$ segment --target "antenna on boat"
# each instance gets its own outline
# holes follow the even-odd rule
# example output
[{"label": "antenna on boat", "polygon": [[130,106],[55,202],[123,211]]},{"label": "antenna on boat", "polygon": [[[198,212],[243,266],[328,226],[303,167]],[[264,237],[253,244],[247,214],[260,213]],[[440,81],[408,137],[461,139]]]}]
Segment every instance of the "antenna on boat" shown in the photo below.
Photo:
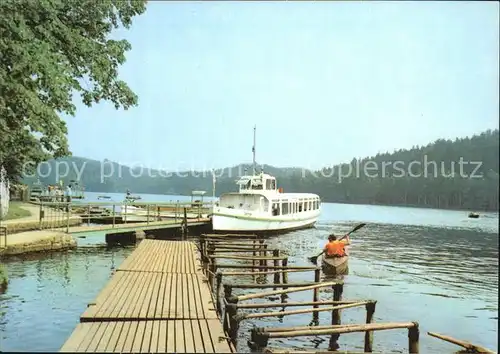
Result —
[{"label": "antenna on boat", "polygon": [[255,155],[256,149],[255,151],[256,141],[256,124],[254,127],[253,144],[252,150],[253,154],[253,175],[255,175],[256,171],[256,166]]}]

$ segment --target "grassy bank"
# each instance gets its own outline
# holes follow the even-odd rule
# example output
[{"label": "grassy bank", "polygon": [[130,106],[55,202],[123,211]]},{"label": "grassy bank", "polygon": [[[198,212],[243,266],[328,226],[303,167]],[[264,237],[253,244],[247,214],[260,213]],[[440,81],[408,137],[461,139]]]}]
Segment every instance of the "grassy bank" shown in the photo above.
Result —
[{"label": "grassy bank", "polygon": [[9,203],[9,210],[4,220],[9,220],[21,218],[30,216],[32,214],[28,211],[20,207],[25,203],[15,201]]}]

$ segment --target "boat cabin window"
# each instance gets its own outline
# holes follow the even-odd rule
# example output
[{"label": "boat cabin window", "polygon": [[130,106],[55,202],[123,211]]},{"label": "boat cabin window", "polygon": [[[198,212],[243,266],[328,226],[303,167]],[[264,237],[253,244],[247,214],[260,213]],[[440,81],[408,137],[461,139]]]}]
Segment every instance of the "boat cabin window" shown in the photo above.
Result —
[{"label": "boat cabin window", "polygon": [[278,203],[272,203],[272,207],[271,211],[273,216],[275,216],[279,215],[279,207]]},{"label": "boat cabin window", "polygon": [[276,188],[276,181],[273,179],[266,179],[266,190],[275,190]]},{"label": "boat cabin window", "polygon": [[286,201],[282,201],[281,208],[281,214],[284,215],[289,214],[289,203]]}]

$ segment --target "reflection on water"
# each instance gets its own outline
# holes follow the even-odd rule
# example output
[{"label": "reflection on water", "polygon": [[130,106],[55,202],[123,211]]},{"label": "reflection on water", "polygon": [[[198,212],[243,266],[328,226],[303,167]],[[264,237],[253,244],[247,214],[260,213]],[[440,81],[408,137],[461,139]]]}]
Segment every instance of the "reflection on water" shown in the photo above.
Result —
[{"label": "reflection on water", "polygon": [[0,296],[0,339],[2,351],[58,351],[79,321],[80,314],[85,310],[87,303],[92,301],[110,277],[116,262],[120,262],[131,252],[130,248],[107,249],[106,247],[96,248],[89,248],[83,247],[73,251],[61,252],[10,259],[6,262],[9,278],[9,285],[6,293]]},{"label": "reflection on water", "polygon": [[[477,343],[493,349],[497,347],[498,250],[498,222],[498,216],[463,221],[467,213],[418,209],[326,204],[320,221],[315,229],[303,230],[273,238],[269,241],[289,255],[289,265],[309,265],[307,257],[317,254],[331,231],[340,234],[348,232],[358,221],[369,222],[366,226],[351,236],[349,275],[345,276],[344,299],[373,299],[378,301],[375,313],[375,322],[404,322],[418,320],[421,326],[421,352],[426,353],[453,352],[457,347],[424,335],[429,330]],[[109,248],[103,245],[104,236],[97,234],[78,240],[78,250],[12,259],[6,263],[10,281],[7,292],[0,296],[0,342],[2,351],[57,351],[74,329],[87,304],[93,300],[109,279],[113,271],[133,249],[129,248]],[[241,323],[239,351],[247,351],[248,329],[254,326],[304,326],[311,322],[312,314],[296,315],[248,320]],[[403,330],[375,332],[374,351],[407,352],[407,332]],[[270,341],[270,346],[325,349],[328,345],[328,337],[302,337]],[[255,302],[312,301],[312,291],[254,300]],[[363,334],[350,334],[339,337],[341,349],[363,350]],[[342,316],[342,323],[361,323],[365,321],[365,308],[344,309]],[[314,280],[313,272],[289,274],[289,282]],[[332,289],[325,288],[320,291],[320,300],[332,300]],[[331,317],[329,312],[320,312],[319,317],[320,324],[329,324]],[[262,310],[246,310],[246,312],[285,311],[283,307]],[[238,276],[238,282],[253,282],[252,276]],[[250,290],[234,289],[235,296]],[[272,274],[266,281],[272,281]],[[225,281],[235,280],[228,277]]]}]

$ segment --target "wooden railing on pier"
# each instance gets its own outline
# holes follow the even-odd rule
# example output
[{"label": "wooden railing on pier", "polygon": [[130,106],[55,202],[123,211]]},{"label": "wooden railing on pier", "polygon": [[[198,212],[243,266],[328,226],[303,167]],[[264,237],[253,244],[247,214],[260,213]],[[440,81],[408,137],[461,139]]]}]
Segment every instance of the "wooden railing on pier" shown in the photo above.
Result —
[{"label": "wooden railing on pier", "polygon": [[106,286],[82,315],[76,329],[60,350],[66,352],[88,352],[92,351],[174,353],[202,353],[235,352],[234,348],[227,340],[215,308],[213,299],[206,277],[202,274],[195,244],[188,241],[173,241],[143,240],[130,256],[121,264]]},{"label": "wooden railing on pier", "polygon": [[[60,229],[69,232],[69,228],[75,225],[86,224],[90,227],[91,224],[104,224],[111,225],[107,228],[114,228],[119,224],[127,224],[140,222],[146,225],[163,222],[181,223],[187,221],[206,221],[208,216],[211,212],[212,202],[206,202],[202,203],[176,202],[114,202],[110,201],[96,202],[82,202],[60,201],[58,202],[37,202],[32,204],[38,205],[39,209],[39,229]],[[134,206],[138,208],[131,214],[122,212],[126,207]]]},{"label": "wooden railing on pier", "polygon": [[[223,235],[209,234],[200,236],[200,248],[202,256],[203,266],[215,291],[217,310],[223,316],[224,326],[234,344],[237,345],[238,332],[241,321],[269,317],[279,317],[312,313],[311,325],[302,327],[254,328],[251,332],[251,337],[248,343],[253,350],[272,352],[267,346],[269,339],[310,335],[330,335],[329,349],[337,349],[340,333],[365,332],[364,352],[372,352],[373,342],[373,331],[388,329],[407,328],[409,332],[409,353],[418,353],[419,331],[417,322],[389,323],[372,324],[376,304],[375,300],[342,300],[343,281],[339,279],[324,282],[320,278],[320,268],[313,266],[288,266],[288,256],[277,249],[269,247],[265,240],[255,235]],[[366,311],[366,323],[353,325],[341,325],[340,312],[345,309],[364,307]],[[247,275],[254,278],[273,276],[273,282],[265,283],[242,283],[234,280],[223,282],[225,277]],[[313,272],[314,281],[309,282],[288,282],[288,274],[296,272]],[[289,293],[312,291],[312,301],[294,302],[285,302]],[[333,290],[333,300],[319,301],[319,289],[329,287]],[[331,325],[319,326],[319,312],[332,312]],[[233,295],[233,289],[267,289],[274,289],[256,293],[249,293],[237,296]],[[250,300],[272,297],[281,295],[281,302],[243,303]],[[257,312],[247,313],[240,311],[274,308],[280,308],[280,311]],[[289,307],[301,307],[295,310],[284,310]],[[222,271],[222,269],[236,269],[239,271]],[[226,262],[237,260],[238,264]],[[227,261],[221,264],[219,260]]]}]

